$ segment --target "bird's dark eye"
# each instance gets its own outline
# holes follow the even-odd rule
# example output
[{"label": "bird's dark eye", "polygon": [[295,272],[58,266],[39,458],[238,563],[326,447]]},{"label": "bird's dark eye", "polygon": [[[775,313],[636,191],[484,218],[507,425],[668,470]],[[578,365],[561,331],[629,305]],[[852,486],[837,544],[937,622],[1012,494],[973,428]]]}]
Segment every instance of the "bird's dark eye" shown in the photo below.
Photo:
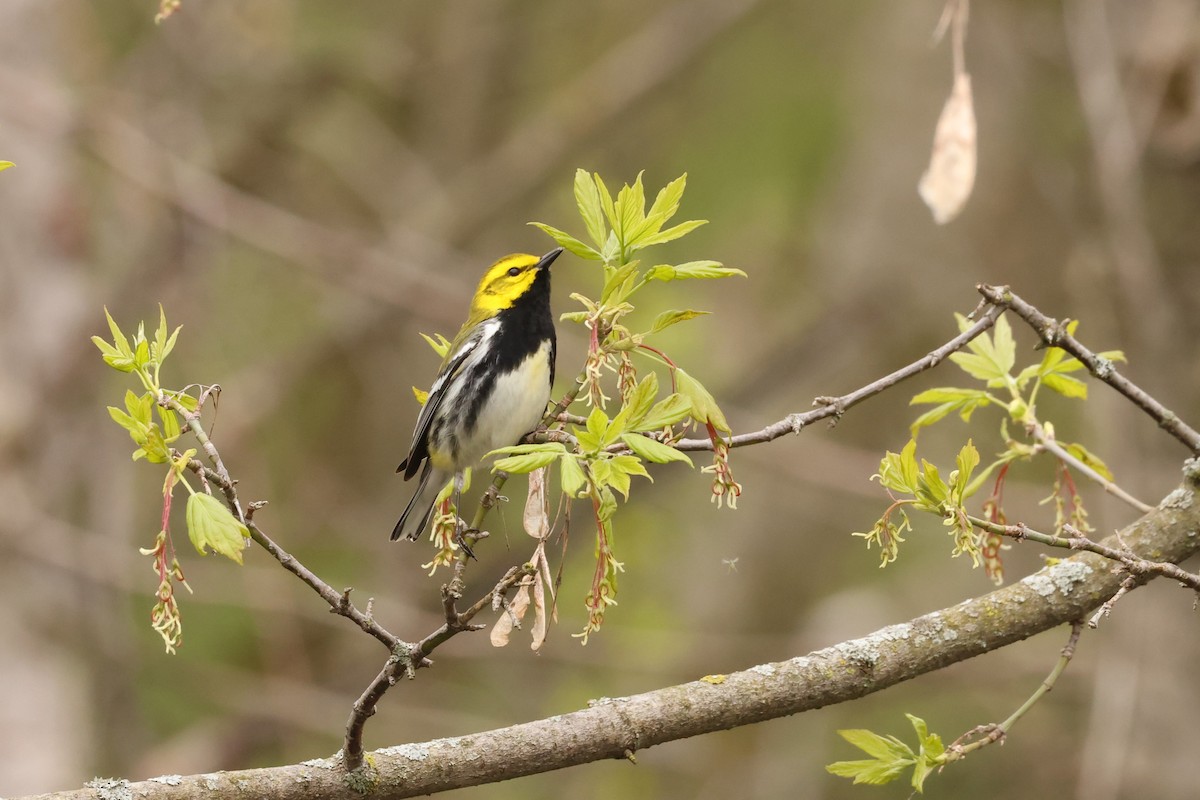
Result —
[{"label": "bird's dark eye", "polygon": [[520,274],[521,270],[517,267],[513,267],[508,270],[507,275],[514,277]]}]

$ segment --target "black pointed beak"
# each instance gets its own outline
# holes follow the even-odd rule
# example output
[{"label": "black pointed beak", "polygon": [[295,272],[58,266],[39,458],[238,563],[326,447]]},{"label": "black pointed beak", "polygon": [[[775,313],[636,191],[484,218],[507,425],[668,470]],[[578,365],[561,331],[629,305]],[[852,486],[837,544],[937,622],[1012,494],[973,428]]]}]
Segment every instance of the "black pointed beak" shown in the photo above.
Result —
[{"label": "black pointed beak", "polygon": [[549,268],[556,258],[563,253],[564,248],[558,247],[541,257],[535,266],[539,270]]}]

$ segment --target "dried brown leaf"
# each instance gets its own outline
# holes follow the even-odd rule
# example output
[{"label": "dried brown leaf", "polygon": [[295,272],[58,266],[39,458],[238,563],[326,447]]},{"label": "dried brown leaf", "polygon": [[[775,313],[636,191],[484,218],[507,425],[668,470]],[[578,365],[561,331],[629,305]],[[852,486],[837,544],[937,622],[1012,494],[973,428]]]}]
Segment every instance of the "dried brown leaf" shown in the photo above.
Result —
[{"label": "dried brown leaf", "polygon": [[545,479],[546,471],[544,467],[530,472],[528,476],[529,484],[529,490],[523,516],[523,526],[526,532],[535,539],[544,540],[550,535],[550,524]]},{"label": "dried brown leaf", "polygon": [[534,621],[531,631],[532,642],[530,646],[532,650],[537,651],[545,641],[548,625],[543,576],[538,572],[532,576],[532,590],[534,614]]},{"label": "dried brown leaf", "polygon": [[529,588],[528,584],[522,584],[513,599],[498,619],[491,632],[490,637],[491,644],[495,647],[502,647],[507,645],[513,628],[518,626],[530,604]]},{"label": "dried brown leaf", "polygon": [[[542,576],[545,585],[549,590],[552,601],[556,600],[555,591],[555,581],[551,574],[549,562],[545,552],[544,545],[540,544],[535,555],[535,564]],[[552,620],[557,622],[557,618],[556,603],[552,603]]]},{"label": "dried brown leaf", "polygon": [[971,195],[975,179],[977,162],[977,135],[970,76],[964,72],[956,76],[954,86],[937,123],[930,163],[918,186],[919,195],[929,207],[937,224],[946,224],[958,215]]}]

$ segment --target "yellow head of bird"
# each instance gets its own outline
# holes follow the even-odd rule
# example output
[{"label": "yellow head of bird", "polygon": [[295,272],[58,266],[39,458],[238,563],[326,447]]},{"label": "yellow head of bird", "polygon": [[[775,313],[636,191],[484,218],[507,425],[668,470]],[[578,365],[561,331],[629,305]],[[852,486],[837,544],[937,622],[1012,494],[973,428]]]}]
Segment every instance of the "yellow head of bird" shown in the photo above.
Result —
[{"label": "yellow head of bird", "polygon": [[563,248],[558,248],[541,257],[528,254],[511,254],[500,259],[487,270],[481,280],[472,301],[470,318],[475,319],[493,316],[500,311],[510,307],[531,287],[539,272],[547,268],[561,252]]}]

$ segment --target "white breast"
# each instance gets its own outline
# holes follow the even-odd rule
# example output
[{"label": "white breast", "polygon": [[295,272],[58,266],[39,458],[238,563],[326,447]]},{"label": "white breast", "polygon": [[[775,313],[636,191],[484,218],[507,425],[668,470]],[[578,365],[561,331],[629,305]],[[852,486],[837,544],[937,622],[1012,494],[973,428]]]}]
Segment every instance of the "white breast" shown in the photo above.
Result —
[{"label": "white breast", "polygon": [[536,352],[529,356],[519,369],[497,379],[492,395],[481,410],[472,434],[462,445],[463,461],[477,462],[487,451],[516,444],[523,435],[533,430],[543,418],[550,397],[549,342],[545,342]]}]

